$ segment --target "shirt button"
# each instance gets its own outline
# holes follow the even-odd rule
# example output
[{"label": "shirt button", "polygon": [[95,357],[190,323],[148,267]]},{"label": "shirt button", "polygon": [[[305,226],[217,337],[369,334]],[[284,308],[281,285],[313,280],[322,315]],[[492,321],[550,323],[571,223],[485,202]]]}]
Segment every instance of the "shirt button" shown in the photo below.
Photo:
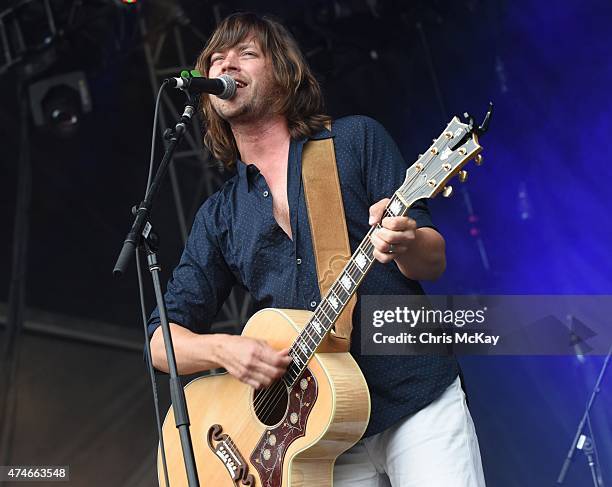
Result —
[{"label": "shirt button", "polygon": [[315,308],[317,303],[315,302],[317,301],[311,301],[310,304],[311,308]]},{"label": "shirt button", "polygon": [[301,258],[297,258],[297,265],[300,265],[302,262]]},{"label": "shirt button", "polygon": [[265,197],[268,197],[269,195],[269,193],[266,189],[263,193],[264,198]]}]

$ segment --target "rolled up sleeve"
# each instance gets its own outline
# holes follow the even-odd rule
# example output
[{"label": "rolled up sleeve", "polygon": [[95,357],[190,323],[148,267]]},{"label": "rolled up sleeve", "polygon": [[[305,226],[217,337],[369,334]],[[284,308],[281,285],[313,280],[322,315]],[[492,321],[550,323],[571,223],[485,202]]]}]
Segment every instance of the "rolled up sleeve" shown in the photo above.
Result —
[{"label": "rolled up sleeve", "polygon": [[[181,258],[168,284],[164,297],[169,321],[185,327],[196,333],[205,333],[210,331],[210,325],[235,283],[235,279],[224,258],[215,231],[221,224],[219,207],[213,195],[205,203],[198,212]],[[151,315],[148,324],[149,338],[160,324],[159,313],[157,307]]]}]

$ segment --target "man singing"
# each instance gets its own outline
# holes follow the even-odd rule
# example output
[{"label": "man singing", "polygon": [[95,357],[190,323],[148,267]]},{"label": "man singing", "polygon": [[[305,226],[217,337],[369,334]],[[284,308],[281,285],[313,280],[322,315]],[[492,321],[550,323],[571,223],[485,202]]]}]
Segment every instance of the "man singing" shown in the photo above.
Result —
[{"label": "man singing", "polygon": [[[226,73],[237,81],[237,94],[227,101],[208,95],[201,100],[207,130],[203,141],[215,157],[237,173],[206,201],[196,216],[186,247],[165,295],[179,372],[188,374],[219,367],[256,389],[268,386],[283,375],[292,359],[288,350],[277,351],[263,341],[247,337],[210,333],[210,324],[235,284],[244,286],[252,296],[257,310],[268,307],[314,310],[321,299],[301,173],[303,148],[308,141],[332,138],[351,249],[353,253],[371,226],[380,222],[383,228],[373,235],[374,257],[379,261],[362,282],[359,295],[423,294],[419,280],[437,279],[445,269],[445,241],[433,226],[425,200],[416,202],[405,217],[381,217],[389,198],[403,181],[407,166],[384,127],[368,117],[352,116],[334,120],[327,130],[320,88],[290,33],[280,23],[250,13],[233,14],[220,24],[199,57],[196,68],[211,79]],[[360,312],[354,312],[351,352],[367,380],[371,397],[371,418],[363,439],[336,460],[333,478],[334,486],[480,487],[485,486],[477,438],[460,383],[456,359],[448,356],[365,356],[360,353]],[[149,324],[153,361],[157,369],[168,371],[158,314],[154,311]]]}]

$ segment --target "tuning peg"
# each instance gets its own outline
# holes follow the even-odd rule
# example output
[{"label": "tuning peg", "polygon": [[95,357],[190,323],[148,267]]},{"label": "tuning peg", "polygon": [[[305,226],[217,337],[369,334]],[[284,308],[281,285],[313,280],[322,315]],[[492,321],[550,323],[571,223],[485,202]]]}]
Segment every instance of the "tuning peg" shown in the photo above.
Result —
[{"label": "tuning peg", "polygon": [[453,187],[451,186],[445,186],[442,193],[443,195],[443,197],[447,198],[451,196],[453,192]]},{"label": "tuning peg", "polygon": [[465,170],[461,170],[458,174],[459,180],[462,184],[463,183],[467,180],[468,174],[469,173]]},{"label": "tuning peg", "polygon": [[483,158],[481,154],[478,154],[474,159],[476,165],[478,166],[482,165],[483,162]]}]

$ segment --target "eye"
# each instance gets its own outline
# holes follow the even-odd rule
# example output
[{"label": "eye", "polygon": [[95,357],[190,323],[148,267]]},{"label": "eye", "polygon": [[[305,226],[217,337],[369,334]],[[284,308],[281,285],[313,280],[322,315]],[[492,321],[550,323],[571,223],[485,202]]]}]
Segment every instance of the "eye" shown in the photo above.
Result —
[{"label": "eye", "polygon": [[245,55],[250,55],[255,56],[257,55],[256,52],[248,50],[247,51],[243,51],[242,54]]},{"label": "eye", "polygon": [[222,60],[224,58],[221,56],[217,55],[212,57],[210,62],[213,64],[217,63],[217,62]]}]

